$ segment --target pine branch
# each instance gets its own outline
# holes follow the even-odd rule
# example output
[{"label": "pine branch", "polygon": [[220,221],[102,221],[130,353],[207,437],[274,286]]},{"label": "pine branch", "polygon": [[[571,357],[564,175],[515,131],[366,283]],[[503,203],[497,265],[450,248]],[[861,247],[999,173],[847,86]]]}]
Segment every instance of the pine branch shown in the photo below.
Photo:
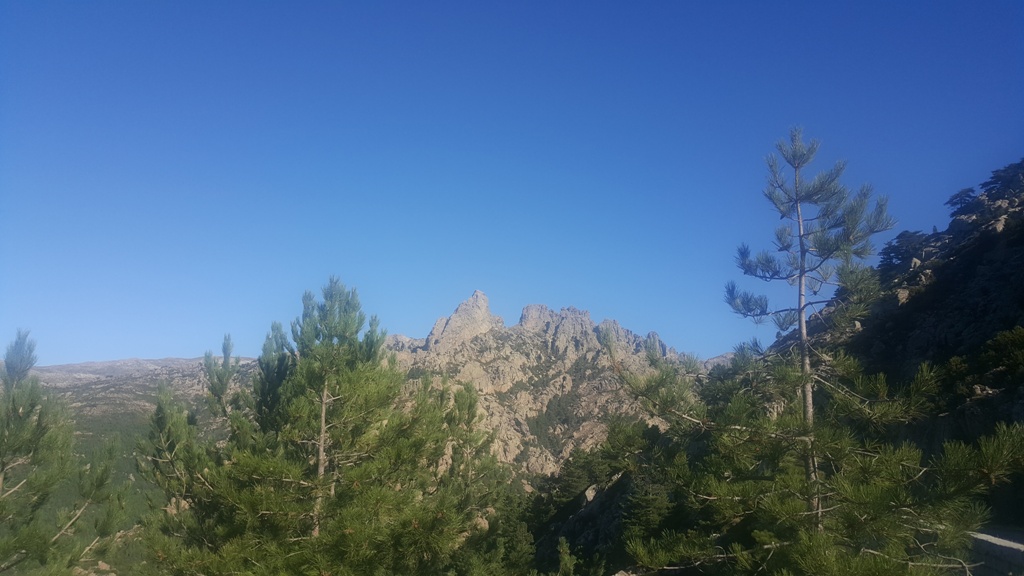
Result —
[{"label": "pine branch", "polygon": [[78,520],[92,502],[91,500],[86,500],[84,504],[79,508],[73,516],[64,526],[59,532],[50,539],[50,544],[54,543],[62,536],[67,533],[67,530],[71,528]]},{"label": "pine branch", "polygon": [[87,546],[85,548],[79,556],[78,562],[83,562],[91,559],[86,558],[87,554],[92,550],[101,539],[101,536],[96,536],[92,542]]},{"label": "pine branch", "polygon": [[27,482],[28,478],[26,478],[21,480],[18,484],[6,492],[0,495],[0,500],[1,500],[9,496],[23,486]]},{"label": "pine branch", "polygon": [[23,550],[18,550],[12,554],[12,557],[2,564],[0,564],[0,574],[15,567],[28,558],[27,551]]},{"label": "pine branch", "polygon": [[681,571],[697,567],[704,564],[715,563],[739,557],[739,556],[753,552],[767,550],[772,551],[793,544],[790,542],[779,542],[764,545],[734,553],[722,552],[717,554],[707,555],[688,564],[683,564],[675,566],[663,566],[657,570]]},{"label": "pine branch", "polygon": [[702,431],[725,431],[742,432],[746,434],[790,441],[797,443],[805,443],[810,444],[814,439],[809,436],[797,436],[763,430],[759,430],[739,425],[721,425],[709,420],[701,420],[671,407],[667,407],[657,400],[647,395],[640,394],[656,408],[696,425]]},{"label": "pine branch", "polygon": [[[770,315],[790,313],[790,312],[797,313],[801,311],[799,307],[790,307],[786,308],[775,309],[760,315],[766,316]],[[813,306],[831,303],[832,299],[825,299],[823,300],[818,300],[806,302],[804,306],[804,310]]]},{"label": "pine branch", "polygon": [[861,552],[885,558],[894,562],[905,564],[910,567],[921,567],[943,569],[963,569],[966,575],[970,576],[971,572],[970,569],[983,565],[980,563],[968,563],[960,559],[936,555],[936,556],[945,560],[951,560],[957,563],[939,563],[917,562],[906,560],[897,559],[878,551],[864,547]]}]

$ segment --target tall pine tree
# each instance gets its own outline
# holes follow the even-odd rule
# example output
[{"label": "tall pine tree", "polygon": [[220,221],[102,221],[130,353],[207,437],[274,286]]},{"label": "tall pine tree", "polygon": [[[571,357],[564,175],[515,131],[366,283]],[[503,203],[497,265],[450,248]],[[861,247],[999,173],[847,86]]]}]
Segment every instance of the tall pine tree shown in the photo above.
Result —
[{"label": "tall pine tree", "polygon": [[787,223],[776,232],[776,251],[753,256],[746,245],[739,248],[737,261],[744,273],[766,281],[784,280],[796,288],[795,306],[772,309],[765,298],[727,285],[726,300],[739,314],[760,320],[772,316],[780,330],[798,327],[798,353],[795,358],[787,351],[766,354],[756,344],[739,347],[732,364],[701,379],[652,355],[656,370],[649,376],[622,375],[629,386],[662,422],[663,439],[652,448],[648,466],[659,471],[645,476],[660,479],[648,492],[661,495],[654,500],[639,498],[629,515],[626,548],[639,565],[667,573],[863,575],[968,573],[969,531],[977,529],[986,516],[978,497],[1024,467],[1024,427],[1002,425],[974,445],[948,443],[931,457],[899,438],[898,427],[928,415],[938,388],[936,372],[925,365],[911,382],[890,384],[883,375],[867,375],[841,350],[813,350],[806,320],[813,307],[827,303],[829,284],[846,285],[863,274],[856,261],[871,253],[870,235],[891,225],[882,201],[871,207],[867,188],[852,197],[839,182],[842,165],[809,180],[803,172],[817,150],[817,143],[803,144],[799,130],[777,148],[794,175],[791,182],[784,178],[778,160],[769,159],[769,182],[765,195]]},{"label": "tall pine tree", "polygon": [[[801,129],[792,129],[789,142],[781,141],[775,147],[792,174],[791,181],[775,155],[768,157],[769,176],[764,195],[785,223],[775,231],[774,251],[764,251],[754,256],[745,243],[737,251],[737,263],[744,274],[765,281],[784,281],[796,287],[795,305],[772,309],[766,297],[739,290],[734,282],[727,283],[725,300],[739,314],[759,321],[771,317],[781,332],[789,331],[795,324],[798,328],[801,378],[800,387],[807,444],[805,467],[808,482],[813,485],[819,480],[814,443],[814,382],[807,322],[810,311],[831,301],[830,288],[840,287],[860,273],[858,262],[873,254],[872,236],[893,226],[895,222],[886,214],[886,198],[880,198],[871,206],[871,188],[865,185],[854,196],[840,181],[846,164],[839,162],[832,169],[810,178],[805,172],[817,153],[819,141],[804,143]],[[817,490],[808,495],[808,504],[812,511],[821,511]]]}]

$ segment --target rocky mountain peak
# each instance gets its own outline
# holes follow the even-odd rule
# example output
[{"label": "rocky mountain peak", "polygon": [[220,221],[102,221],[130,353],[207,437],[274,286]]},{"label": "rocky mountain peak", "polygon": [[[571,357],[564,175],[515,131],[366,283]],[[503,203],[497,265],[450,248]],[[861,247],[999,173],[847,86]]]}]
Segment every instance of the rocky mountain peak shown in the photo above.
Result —
[{"label": "rocky mountain peak", "polygon": [[491,313],[487,296],[477,289],[467,300],[461,303],[450,317],[438,319],[426,340],[426,348],[429,350],[453,348],[491,330],[503,328],[504,324],[501,318]]},{"label": "rocky mountain peak", "polygon": [[[676,352],[662,345],[656,335],[641,337],[608,320],[597,326],[587,311],[568,306],[557,312],[540,303],[524,307],[518,324],[507,328],[500,318],[490,313],[487,297],[478,290],[448,317],[439,319],[426,340],[391,335],[387,344],[399,364],[414,379],[429,375],[448,379],[457,385],[472,386],[478,391],[483,427],[495,432],[495,452],[504,462],[514,462],[531,473],[554,473],[574,448],[586,448],[600,442],[606,432],[605,415],[620,413],[636,413],[637,405],[614,372],[612,358],[628,371],[639,372],[647,368],[646,351],[653,343],[664,358],[676,359]],[[613,344],[617,353],[610,356],[601,341]]]},{"label": "rocky mountain peak", "polygon": [[532,332],[538,332],[545,333],[551,330],[553,324],[557,322],[558,316],[546,306],[541,304],[532,304],[524,307],[518,325],[524,330]]}]

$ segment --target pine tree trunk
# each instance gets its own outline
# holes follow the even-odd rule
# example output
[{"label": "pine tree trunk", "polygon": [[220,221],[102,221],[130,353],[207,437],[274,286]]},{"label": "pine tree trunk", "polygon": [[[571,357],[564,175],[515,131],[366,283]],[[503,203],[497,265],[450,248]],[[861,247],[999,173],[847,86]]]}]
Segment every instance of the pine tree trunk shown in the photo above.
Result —
[{"label": "pine tree trunk", "polygon": [[319,437],[317,443],[317,492],[314,504],[312,537],[319,537],[320,529],[320,519],[324,496],[322,492],[321,483],[326,472],[327,415],[327,406],[329,399],[327,384],[325,379],[321,395],[320,409],[320,424]]},{"label": "pine tree trunk", "polygon": [[[801,394],[803,402],[803,411],[808,441],[804,458],[805,476],[808,486],[808,509],[815,514],[818,531],[822,530],[822,511],[819,492],[819,478],[813,430],[814,420],[813,383],[811,371],[806,315],[806,285],[808,248],[806,243],[801,203],[797,202],[796,209],[800,257],[798,276],[798,324],[800,336],[801,374]],[[795,169],[794,192],[799,196],[799,169]]]}]

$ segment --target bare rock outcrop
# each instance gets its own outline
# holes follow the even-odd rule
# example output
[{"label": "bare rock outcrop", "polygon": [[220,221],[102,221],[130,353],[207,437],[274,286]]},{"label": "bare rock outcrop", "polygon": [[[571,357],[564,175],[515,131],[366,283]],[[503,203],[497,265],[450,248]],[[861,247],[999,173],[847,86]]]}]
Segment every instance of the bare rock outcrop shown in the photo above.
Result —
[{"label": "bare rock outcrop", "polygon": [[[1015,185],[992,189],[975,197],[965,207],[955,211],[946,230],[926,234],[903,231],[887,248],[895,257],[891,263],[879,265],[883,280],[888,282],[885,294],[864,323],[864,329],[850,337],[850,348],[858,354],[869,369],[889,372],[906,379],[912,378],[921,362],[940,364],[955,355],[970,355],[1000,331],[1024,324],[1024,177],[1019,177]],[[1010,168],[1024,170],[1023,162]]]},{"label": "bare rock outcrop", "polygon": [[503,322],[501,318],[491,314],[487,297],[477,289],[469,299],[459,305],[450,318],[439,318],[426,340],[426,348],[430,350],[439,350],[452,349],[464,344],[473,338],[486,333],[491,330],[503,328]]},{"label": "bare rock outcrop", "polygon": [[556,312],[543,305],[526,305],[517,325],[507,327],[490,311],[487,297],[479,290],[457,307],[451,317],[439,319],[425,341],[396,335],[389,338],[387,346],[412,379],[429,375],[477,388],[483,427],[496,433],[495,452],[502,461],[519,464],[527,473],[555,473],[574,448],[590,448],[606,436],[605,415],[616,413],[635,413],[638,407],[613,372],[612,357],[601,341],[615,342],[615,360],[628,370],[642,371],[647,365],[647,348],[653,346],[663,358],[678,359],[678,353],[663,345],[655,333],[643,338],[607,320],[596,326],[588,312],[569,307]]}]

